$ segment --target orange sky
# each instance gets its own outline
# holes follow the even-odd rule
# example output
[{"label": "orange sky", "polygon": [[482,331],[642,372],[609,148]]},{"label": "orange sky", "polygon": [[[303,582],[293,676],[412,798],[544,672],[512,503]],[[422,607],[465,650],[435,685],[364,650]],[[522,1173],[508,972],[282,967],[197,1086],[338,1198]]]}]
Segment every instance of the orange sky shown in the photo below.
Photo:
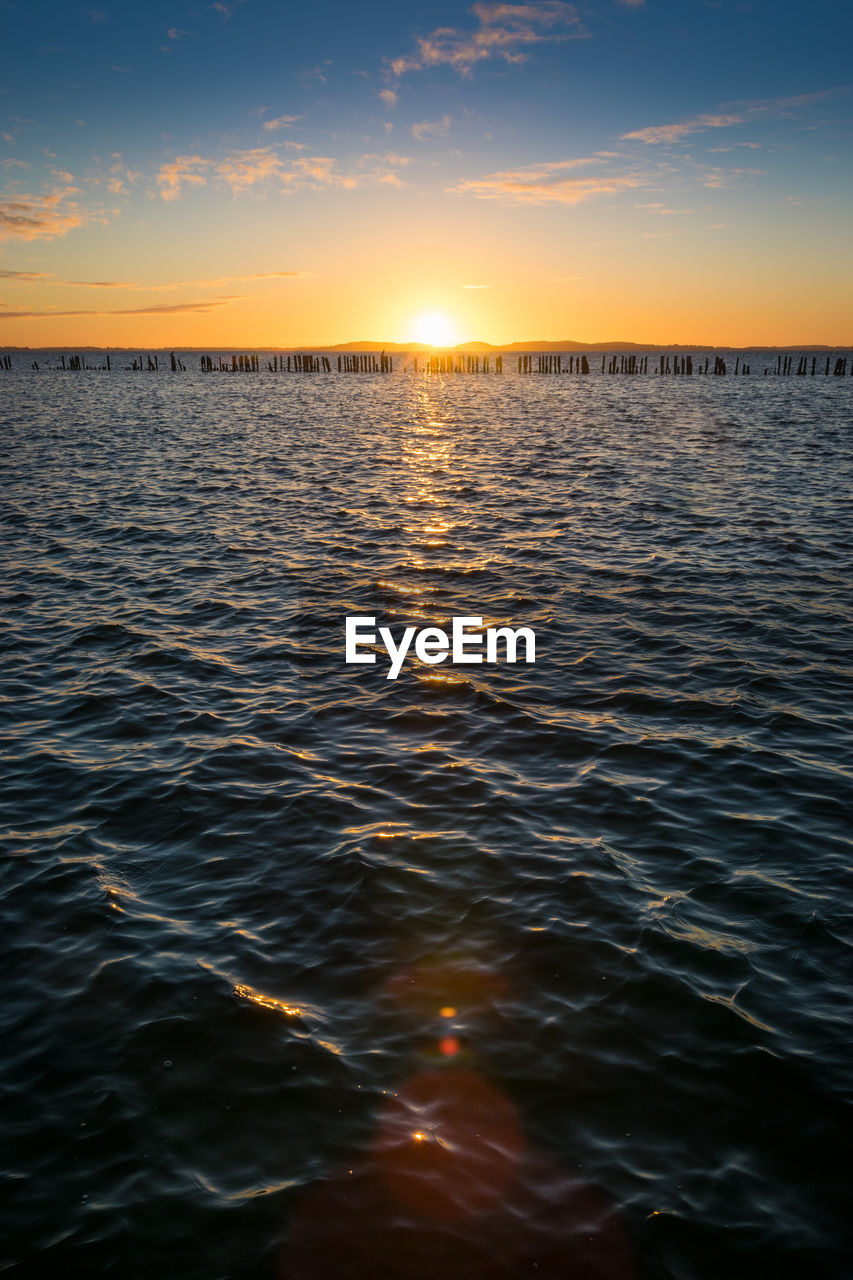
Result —
[{"label": "orange sky", "polygon": [[843,56],[824,40],[786,24],[757,62],[734,54],[776,14],[761,1],[736,18],[699,4],[684,30],[675,19],[685,6],[614,0],[604,21],[552,0],[518,6],[477,4],[431,32],[428,18],[377,5],[356,22],[352,9],[327,5],[327,26],[294,18],[272,40],[281,12],[254,1],[243,8],[217,4],[215,20],[161,29],[158,3],[140,26],[120,10],[90,10],[83,25],[49,4],[57,44],[47,47],[23,11],[9,11],[7,37],[17,59],[0,111],[0,345],[267,347],[320,346],[356,340],[406,342],[435,332],[437,342],[555,340],[786,346],[853,343],[849,214],[853,168]]}]

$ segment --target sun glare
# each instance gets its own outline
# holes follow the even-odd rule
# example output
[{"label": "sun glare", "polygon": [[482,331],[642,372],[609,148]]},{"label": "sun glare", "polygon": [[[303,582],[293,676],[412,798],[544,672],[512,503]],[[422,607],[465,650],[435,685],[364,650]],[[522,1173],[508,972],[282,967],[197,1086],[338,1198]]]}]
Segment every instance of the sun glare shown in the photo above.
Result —
[{"label": "sun glare", "polygon": [[422,313],[413,323],[413,340],[437,347],[446,347],[455,345],[458,341],[456,327],[448,317],[439,312]]}]

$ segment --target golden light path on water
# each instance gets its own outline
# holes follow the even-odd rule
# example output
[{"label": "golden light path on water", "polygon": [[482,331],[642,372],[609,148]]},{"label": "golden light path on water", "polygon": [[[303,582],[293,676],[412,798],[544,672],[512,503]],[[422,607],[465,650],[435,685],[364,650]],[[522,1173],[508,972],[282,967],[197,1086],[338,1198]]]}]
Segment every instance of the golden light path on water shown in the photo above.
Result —
[{"label": "golden light path on water", "polygon": [[[320,1280],[321,1266],[345,1267],[345,1275],[367,1276],[382,1257],[394,1259],[395,1274],[405,1278],[426,1276],[436,1239],[417,1257],[411,1240],[430,1238],[457,1222],[467,1224],[454,1261],[442,1254],[440,1275],[497,1280],[509,1274],[494,1256],[491,1234],[503,1235],[512,1265],[542,1265],[542,1277],[556,1277],[554,1257],[573,1254],[578,1280],[606,1275],[609,1280],[628,1280],[633,1274],[625,1237],[607,1205],[530,1146],[515,1103],[488,1069],[489,1025],[509,982],[479,951],[467,954],[464,945],[425,954],[427,940],[408,939],[408,949],[421,952],[414,965],[401,958],[397,971],[384,982],[385,995],[419,1022],[418,1049],[401,1066],[401,1078],[378,1116],[371,1144],[343,1176],[365,1181],[369,1191],[359,1208],[357,1233],[353,1234],[338,1196],[349,1198],[334,1176],[304,1203],[295,1220],[282,1263],[282,1278],[294,1274]],[[400,501],[412,514],[403,527],[406,538],[398,582],[382,581],[399,599],[385,611],[448,630],[451,620],[443,608],[440,581],[448,571],[483,569],[489,556],[460,559],[461,546],[453,538],[468,521],[460,502],[451,500],[454,476],[464,468],[464,431],[448,414],[441,386],[424,379],[418,384],[414,420],[402,443]],[[521,1210],[562,1215],[549,1246],[542,1253],[517,1218]],[[426,689],[464,685],[466,673],[424,665],[411,674]],[[310,1244],[322,1219],[327,1252],[323,1263],[309,1268]],[[439,744],[419,736],[399,749],[414,756]],[[429,809],[421,808],[421,839],[434,835]],[[408,1234],[405,1258],[396,1250],[395,1241],[404,1222]],[[464,822],[464,815],[444,813],[442,821]],[[586,1236],[580,1252],[573,1241],[579,1232]]]}]

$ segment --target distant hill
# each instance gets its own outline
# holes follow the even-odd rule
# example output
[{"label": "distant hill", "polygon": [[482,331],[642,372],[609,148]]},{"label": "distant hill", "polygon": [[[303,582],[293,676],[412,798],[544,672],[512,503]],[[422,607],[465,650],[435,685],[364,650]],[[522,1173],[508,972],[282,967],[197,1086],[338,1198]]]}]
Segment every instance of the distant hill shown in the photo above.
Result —
[{"label": "distant hill", "polygon": [[564,340],[530,340],[497,345],[479,341],[470,341],[450,347],[434,347],[421,343],[406,344],[370,341],[352,342],[327,347],[299,348],[305,350],[337,352],[379,352],[384,350],[388,354],[404,353],[415,354],[449,351],[467,354],[483,353],[562,352],[706,352],[718,350],[733,350],[774,352],[778,351],[825,352],[850,349],[843,346],[831,346],[824,344],[803,344],[791,343],[784,346],[751,345],[740,347],[707,344],[653,343],[646,344],[622,340],[588,343],[568,339]]},{"label": "distant hill", "polygon": [[245,353],[375,353],[420,355],[453,352],[463,354],[491,353],[588,352],[668,352],[706,353],[717,351],[826,353],[852,351],[850,344],[801,344],[794,342],[781,346],[754,344],[736,347],[717,344],[643,343],[619,340],[587,343],[567,339],[522,341],[497,345],[479,341],[470,341],[453,346],[435,347],[422,343],[401,343],[366,340],[333,345],[316,344],[295,346],[276,344],[233,345],[223,343],[200,346],[177,344],[143,347],[94,346],[90,344],[44,346],[36,347],[0,344],[0,350],[7,352],[31,352],[78,353],[109,352],[132,355],[141,352],[219,353],[225,355]]}]

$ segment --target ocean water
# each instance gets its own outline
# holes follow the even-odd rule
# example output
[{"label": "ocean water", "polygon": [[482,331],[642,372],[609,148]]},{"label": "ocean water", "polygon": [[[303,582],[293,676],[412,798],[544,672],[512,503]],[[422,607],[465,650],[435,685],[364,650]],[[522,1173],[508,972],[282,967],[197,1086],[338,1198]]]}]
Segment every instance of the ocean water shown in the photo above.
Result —
[{"label": "ocean water", "polygon": [[[4,854],[1,879],[6,970],[0,1024],[4,1142],[1,1267],[11,1275],[240,1280],[517,1280],[695,1280],[850,1275],[851,769],[850,683],[852,379],[755,376],[747,378],[383,376],[210,376],[179,374],[0,372],[2,435]],[[389,625],[447,626],[455,614],[536,630],[537,663],[478,667],[408,663],[394,682],[386,667],[344,664],[344,618],[355,613]]]}]

